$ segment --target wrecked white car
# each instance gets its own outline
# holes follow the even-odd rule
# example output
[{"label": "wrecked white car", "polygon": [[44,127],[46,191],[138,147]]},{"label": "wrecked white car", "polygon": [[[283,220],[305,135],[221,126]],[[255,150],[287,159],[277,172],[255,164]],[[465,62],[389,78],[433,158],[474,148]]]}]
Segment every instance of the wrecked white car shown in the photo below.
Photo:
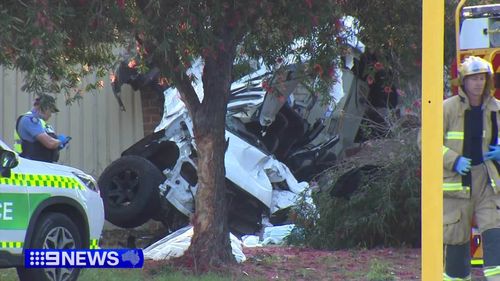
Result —
[{"label": "wrecked white car", "polygon": [[[332,165],[348,146],[353,143],[361,121],[367,107],[370,88],[367,83],[351,70],[355,61],[358,61],[365,48],[356,42],[347,58],[343,58],[344,67],[336,72],[340,80],[331,90],[330,94],[335,102],[325,105],[320,98],[306,90],[296,78],[296,65],[288,66],[282,79],[277,79],[264,67],[232,83],[226,118],[226,137],[228,145],[225,155],[227,189],[230,194],[228,222],[231,232],[239,234],[252,234],[258,232],[267,218],[273,224],[285,223],[287,219],[287,210],[296,203],[300,193],[309,189],[308,181],[317,173]],[[193,138],[192,121],[176,89],[170,88],[163,92],[165,100],[162,120],[153,133],[138,142],[123,152],[121,157],[109,165],[100,176],[99,181],[107,220],[120,227],[136,227],[151,219],[160,220],[172,231],[185,225],[189,216],[194,212],[194,201],[198,183],[196,165],[196,145]],[[155,73],[142,76],[130,71],[124,63],[124,69],[118,71],[122,84],[143,85],[153,78]],[[281,89],[281,97],[266,92],[262,85],[262,81],[269,81]],[[194,86],[199,96],[203,98],[201,78]],[[202,67],[199,62],[192,67]]]}]

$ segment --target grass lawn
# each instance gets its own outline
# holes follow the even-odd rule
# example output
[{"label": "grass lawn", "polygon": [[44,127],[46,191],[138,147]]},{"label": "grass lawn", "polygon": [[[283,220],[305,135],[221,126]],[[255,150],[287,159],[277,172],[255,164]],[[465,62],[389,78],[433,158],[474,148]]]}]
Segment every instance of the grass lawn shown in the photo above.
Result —
[{"label": "grass lawn", "polygon": [[[186,275],[180,272],[174,272],[170,269],[166,268],[165,271],[155,272],[153,275],[151,272],[147,273],[142,269],[84,269],[80,274],[78,281],[93,281],[97,280],[116,281],[134,281],[143,280],[158,281],[162,280],[177,281],[230,281],[235,279],[214,274],[209,274],[198,277],[190,275]],[[15,269],[0,269],[0,281],[18,281],[17,273]],[[258,281],[265,279],[246,278],[238,280]]]}]

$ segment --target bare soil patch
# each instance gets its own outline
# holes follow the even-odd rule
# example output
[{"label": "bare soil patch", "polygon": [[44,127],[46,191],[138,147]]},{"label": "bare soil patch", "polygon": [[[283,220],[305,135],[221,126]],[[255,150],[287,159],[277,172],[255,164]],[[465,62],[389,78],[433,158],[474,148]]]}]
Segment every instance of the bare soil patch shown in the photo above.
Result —
[{"label": "bare soil patch", "polygon": [[368,280],[367,276],[378,264],[387,269],[389,274],[396,280],[420,280],[420,249],[399,248],[384,248],[368,250],[346,250],[328,251],[294,247],[275,247],[251,248],[243,249],[249,260],[241,265],[243,271],[252,276],[263,276],[267,280],[364,280]]}]

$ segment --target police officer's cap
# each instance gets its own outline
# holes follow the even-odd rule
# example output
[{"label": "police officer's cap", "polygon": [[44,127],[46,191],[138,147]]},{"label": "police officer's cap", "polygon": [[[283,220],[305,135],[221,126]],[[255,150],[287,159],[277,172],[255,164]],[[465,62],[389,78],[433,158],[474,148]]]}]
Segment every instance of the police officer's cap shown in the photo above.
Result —
[{"label": "police officer's cap", "polygon": [[58,107],[57,109],[55,98],[49,95],[43,94],[36,97],[34,105],[37,106],[37,105],[43,110],[50,109],[51,111],[55,113],[59,112]]}]

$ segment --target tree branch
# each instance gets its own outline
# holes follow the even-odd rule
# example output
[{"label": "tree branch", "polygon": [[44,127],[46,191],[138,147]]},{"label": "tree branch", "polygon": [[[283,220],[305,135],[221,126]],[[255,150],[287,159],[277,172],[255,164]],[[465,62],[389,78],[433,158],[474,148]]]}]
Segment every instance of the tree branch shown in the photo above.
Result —
[{"label": "tree branch", "polygon": [[19,3],[26,8],[28,8],[28,5],[23,2],[24,1],[18,0]]},{"label": "tree branch", "polygon": [[[182,99],[186,105],[190,113],[196,112],[201,104],[197,95],[191,83],[190,77],[186,75],[186,73],[179,70],[173,74],[174,86],[177,87],[181,95]],[[171,65],[170,69],[180,69],[181,62],[179,58],[176,54],[174,47],[172,46],[168,52],[168,59],[167,63]]]}]

